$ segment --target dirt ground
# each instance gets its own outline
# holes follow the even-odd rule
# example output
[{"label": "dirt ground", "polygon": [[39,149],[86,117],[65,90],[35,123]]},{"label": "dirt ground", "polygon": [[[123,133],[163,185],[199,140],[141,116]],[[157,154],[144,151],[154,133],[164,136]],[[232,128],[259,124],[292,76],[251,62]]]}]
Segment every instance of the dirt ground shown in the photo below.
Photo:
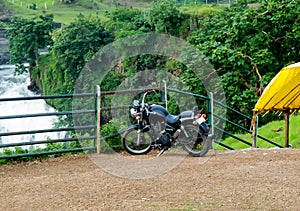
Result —
[{"label": "dirt ground", "polygon": [[[268,150],[250,150],[230,152],[218,152],[210,151],[205,161],[194,157],[186,157],[175,167],[161,175],[146,179],[131,179],[110,174],[103,170],[91,160],[90,156],[77,155],[55,158],[39,161],[0,166],[0,210],[60,210],[160,210],[275,210],[300,210],[300,149],[270,149]],[[170,152],[166,152],[163,156],[168,157],[175,156]]]}]

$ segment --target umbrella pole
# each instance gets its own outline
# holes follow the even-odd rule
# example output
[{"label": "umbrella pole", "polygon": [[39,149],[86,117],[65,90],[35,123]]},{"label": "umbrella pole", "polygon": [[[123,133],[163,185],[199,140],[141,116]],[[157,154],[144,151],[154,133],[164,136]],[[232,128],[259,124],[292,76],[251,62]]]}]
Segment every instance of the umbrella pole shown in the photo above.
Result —
[{"label": "umbrella pole", "polygon": [[289,147],[289,118],[290,114],[289,111],[287,111],[284,113],[285,123],[285,147]]}]

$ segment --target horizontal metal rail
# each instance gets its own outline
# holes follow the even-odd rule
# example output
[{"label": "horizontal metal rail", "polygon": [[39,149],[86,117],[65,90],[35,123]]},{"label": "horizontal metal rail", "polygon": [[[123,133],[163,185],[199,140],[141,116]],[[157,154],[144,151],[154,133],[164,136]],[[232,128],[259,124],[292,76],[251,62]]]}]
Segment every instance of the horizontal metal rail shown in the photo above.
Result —
[{"label": "horizontal metal rail", "polygon": [[[100,111],[113,110],[122,110],[130,108],[132,105],[124,105],[122,106],[114,106],[104,107],[100,108]],[[148,104],[154,104],[163,105],[163,103],[161,102],[151,102]]]},{"label": "horizontal metal rail", "polygon": [[116,133],[106,136],[101,138],[102,141],[109,139],[111,139],[117,137],[121,135],[127,130],[129,129],[125,129],[125,130],[120,131]]},{"label": "horizontal metal rail", "polygon": [[279,144],[268,139],[259,135],[257,135],[257,137],[267,142],[276,146],[280,148],[285,148]]},{"label": "horizontal metal rail", "polygon": [[0,116],[0,120],[3,119],[11,119],[20,118],[35,117],[52,116],[66,115],[81,114],[94,113],[97,111],[95,110],[76,110],[78,111],[73,111],[55,112],[42,113],[28,114],[16,115],[4,116]]},{"label": "horizontal metal rail", "polygon": [[62,128],[46,129],[40,130],[22,131],[12,132],[0,133],[0,136],[7,136],[18,135],[33,134],[38,133],[55,132],[70,131],[74,130],[91,129],[95,129],[96,127],[96,125],[87,125],[89,126],[85,126],[69,127]]},{"label": "horizontal metal rail", "polygon": [[37,145],[40,144],[55,143],[60,142],[60,143],[73,141],[77,141],[93,139],[93,140],[97,137],[93,136],[88,136],[90,137],[76,137],[72,138],[56,139],[45,140],[37,141],[22,142],[14,143],[0,144],[0,148],[10,147],[21,146]]},{"label": "horizontal metal rail", "polygon": [[252,143],[251,143],[236,136],[220,128],[216,126],[215,125],[215,129],[216,129],[221,132],[225,133],[225,134],[230,136],[236,139],[241,142],[246,144],[247,145],[252,146]]},{"label": "horizontal metal rail", "polygon": [[150,90],[162,90],[165,88],[161,87],[152,87],[154,88],[144,89],[140,89],[124,90],[108,91],[103,91],[102,90],[101,95],[105,95],[103,96],[107,95],[122,94],[134,93],[143,92]]},{"label": "horizontal metal rail", "polygon": [[214,103],[221,106],[221,107],[226,108],[226,109],[231,111],[243,117],[249,119],[247,120],[252,120],[252,118],[234,109],[216,100],[214,100]]},{"label": "horizontal metal rail", "polygon": [[82,97],[88,97],[95,96],[95,94],[93,93],[86,93],[82,94],[70,94],[54,95],[42,96],[38,96],[20,97],[4,98],[0,98],[0,102],[6,101],[4,102],[14,101],[31,100],[48,99],[54,99],[65,98]]},{"label": "horizontal metal rail", "polygon": [[250,130],[239,125],[221,116],[216,114],[214,114],[214,116],[231,124],[238,128],[243,130],[248,133],[252,133]]},{"label": "horizontal metal rail", "polygon": [[73,149],[57,150],[53,151],[41,152],[30,153],[16,154],[0,156],[0,159],[9,159],[25,157],[36,157],[46,155],[60,154],[65,153],[79,152],[90,151],[96,150],[96,147],[94,146],[92,147],[75,148]]},{"label": "horizontal metal rail", "polygon": [[125,105],[123,106],[116,106],[104,107],[100,108],[100,111],[111,110],[127,109],[131,106],[129,105]]},{"label": "horizontal metal rail", "polygon": [[230,150],[235,150],[235,149],[225,144],[220,141],[216,140],[214,140],[214,143],[216,143],[221,146]]},{"label": "horizontal metal rail", "polygon": [[205,100],[209,100],[211,99],[207,96],[196,94],[190,92],[184,91],[179,90],[171,88],[167,88],[168,91],[174,92],[187,95],[193,96],[201,98]]}]

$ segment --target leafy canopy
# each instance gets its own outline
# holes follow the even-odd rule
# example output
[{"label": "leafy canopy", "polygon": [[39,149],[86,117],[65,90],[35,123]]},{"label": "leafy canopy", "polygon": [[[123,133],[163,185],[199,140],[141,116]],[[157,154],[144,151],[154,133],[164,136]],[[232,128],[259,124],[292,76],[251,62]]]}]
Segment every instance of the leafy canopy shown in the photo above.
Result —
[{"label": "leafy canopy", "polygon": [[38,18],[30,20],[25,19],[21,18],[13,18],[11,23],[8,28],[9,38],[9,50],[11,54],[11,64],[17,64],[18,68],[16,68],[16,73],[22,73],[26,71],[23,64],[24,62],[28,62],[31,68],[38,66],[39,62],[39,55],[38,50],[47,47],[47,45],[51,45],[52,41],[50,33],[52,32],[54,28],[53,15],[43,15]]}]

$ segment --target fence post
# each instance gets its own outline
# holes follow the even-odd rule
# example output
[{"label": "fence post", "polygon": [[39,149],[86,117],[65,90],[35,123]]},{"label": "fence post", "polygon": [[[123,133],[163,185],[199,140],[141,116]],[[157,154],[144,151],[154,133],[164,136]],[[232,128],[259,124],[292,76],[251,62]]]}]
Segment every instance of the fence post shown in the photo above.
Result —
[{"label": "fence post", "polygon": [[100,116],[101,112],[100,110],[101,108],[101,92],[100,87],[98,84],[96,87],[96,116],[97,116],[96,118],[97,130],[96,134],[97,154],[100,154],[101,150],[101,145],[100,141],[101,137],[101,129],[100,125],[101,119],[101,114]]},{"label": "fence post", "polygon": [[[212,92],[210,92],[210,107],[209,105],[210,111],[210,116],[211,130],[211,134],[215,135],[213,134],[215,134],[214,131],[214,97]],[[215,138],[213,138],[212,141],[212,147],[214,150],[214,142]]]},{"label": "fence post", "polygon": [[253,130],[252,133],[252,148],[256,148],[257,147],[257,143],[258,127],[258,112],[257,114],[254,110],[251,126]]},{"label": "fence post", "polygon": [[164,80],[162,80],[162,82],[164,89],[162,99],[163,97],[163,102],[165,103],[165,107],[168,111],[167,93],[167,88],[166,81]]},{"label": "fence post", "polygon": [[214,134],[214,97],[212,92],[210,92],[210,107],[209,105],[210,111],[209,110],[210,114],[210,118],[211,130],[212,134]]}]

